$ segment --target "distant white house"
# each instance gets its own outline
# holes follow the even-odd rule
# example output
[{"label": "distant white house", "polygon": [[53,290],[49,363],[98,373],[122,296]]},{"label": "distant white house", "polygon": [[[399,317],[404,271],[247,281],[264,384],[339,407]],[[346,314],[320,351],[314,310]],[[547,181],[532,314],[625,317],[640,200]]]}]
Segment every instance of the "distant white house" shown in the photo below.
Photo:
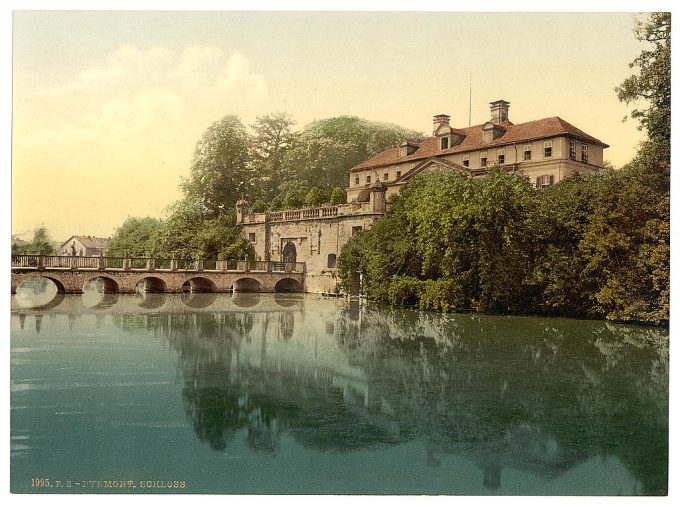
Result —
[{"label": "distant white house", "polygon": [[110,238],[101,238],[90,236],[72,236],[59,247],[59,255],[76,256],[97,256],[104,255],[106,249],[110,241]]}]

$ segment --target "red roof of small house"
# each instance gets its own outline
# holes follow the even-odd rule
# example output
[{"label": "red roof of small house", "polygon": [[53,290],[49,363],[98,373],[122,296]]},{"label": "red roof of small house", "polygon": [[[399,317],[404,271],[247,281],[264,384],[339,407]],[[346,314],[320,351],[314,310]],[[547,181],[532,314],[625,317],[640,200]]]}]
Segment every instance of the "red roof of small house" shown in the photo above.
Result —
[{"label": "red roof of small house", "polygon": [[482,125],[452,130],[465,136],[461,142],[450,148],[441,151],[436,137],[430,137],[421,142],[417,150],[411,154],[403,157],[399,157],[399,148],[393,148],[383,151],[353,167],[349,170],[354,171],[428,158],[435,156],[441,156],[499,146],[564,135],[583,141],[601,145],[606,148],[607,144],[591,136],[559,117],[552,117],[518,124],[514,124],[507,120],[497,125],[506,130],[504,134],[491,141],[485,142],[483,138]]}]

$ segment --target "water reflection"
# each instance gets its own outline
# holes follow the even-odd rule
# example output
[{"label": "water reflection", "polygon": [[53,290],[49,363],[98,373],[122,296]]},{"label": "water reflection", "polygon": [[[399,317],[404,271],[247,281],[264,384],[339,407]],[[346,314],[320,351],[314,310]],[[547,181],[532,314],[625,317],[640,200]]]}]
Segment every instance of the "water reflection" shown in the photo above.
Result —
[{"label": "water reflection", "polygon": [[[588,321],[467,315],[446,316],[305,296],[194,294],[215,299],[206,305],[187,305],[187,295],[146,294],[165,298],[157,311],[141,312],[123,303],[135,296],[121,296],[121,312],[109,314],[118,334],[146,331],[171,350],[182,392],[173,393],[194,433],[210,455],[244,447],[264,459],[281,455],[292,442],[300,448],[333,456],[372,453],[414,445],[423,450],[391,464],[396,468],[415,467],[423,477],[446,471],[453,479],[465,474],[476,493],[533,494],[536,482],[563,480],[564,494],[582,494],[581,483],[608,473],[604,464],[612,463],[627,481],[618,492],[666,494],[668,421],[668,340],[666,331]],[[22,330],[30,310],[16,313]],[[39,312],[34,312],[36,327],[47,327]],[[443,483],[429,492],[452,492]],[[450,463],[470,463],[475,472]]]},{"label": "water reflection", "polygon": [[110,308],[115,305],[118,301],[117,285],[112,280],[99,277],[87,282],[83,288],[82,301],[84,307],[94,309],[105,309]]},{"label": "water reflection", "polygon": [[30,309],[49,309],[54,308],[60,304],[63,300],[64,294],[59,292],[56,284],[50,279],[43,277],[33,277],[25,280],[17,287],[16,294],[13,299],[18,307]]},{"label": "water reflection", "polygon": [[236,306],[242,308],[251,308],[257,305],[261,301],[262,297],[261,293],[234,292],[231,297],[231,302]]},{"label": "water reflection", "polygon": [[188,307],[197,309],[202,308],[206,308],[212,305],[216,301],[217,297],[217,293],[212,293],[188,292],[184,292],[181,296],[182,302]]},{"label": "water reflection", "polygon": [[140,308],[149,309],[159,309],[165,304],[167,300],[167,296],[165,293],[147,292],[137,292],[134,296],[137,302],[137,304]]},{"label": "water reflection", "polygon": [[[259,452],[275,453],[285,433],[306,447],[344,452],[412,441],[426,442],[425,464],[434,467],[447,455],[465,456],[483,470],[483,487],[490,492],[501,489],[504,469],[518,470],[546,479],[557,478],[592,457],[617,456],[642,485],[644,494],[665,493],[667,449],[667,341],[660,331],[601,323],[562,320],[464,316],[449,317],[386,309],[363,309],[349,304],[338,311],[337,320],[305,319],[301,311],[254,314],[199,314],[156,321],[155,327],[177,354],[184,383],[183,396],[185,410],[197,436],[214,450],[224,450],[242,428],[246,430],[246,445]],[[296,317],[305,320],[303,331],[296,330]]]}]

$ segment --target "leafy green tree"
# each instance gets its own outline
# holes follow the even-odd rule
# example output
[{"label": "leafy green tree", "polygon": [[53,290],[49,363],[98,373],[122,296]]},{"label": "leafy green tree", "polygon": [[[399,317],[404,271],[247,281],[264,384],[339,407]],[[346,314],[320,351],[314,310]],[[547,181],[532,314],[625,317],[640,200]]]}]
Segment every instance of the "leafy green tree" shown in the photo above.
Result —
[{"label": "leafy green tree", "polygon": [[48,232],[47,227],[41,226],[34,230],[34,234],[30,243],[19,246],[13,243],[12,246],[12,254],[19,255],[55,255],[56,253]]},{"label": "leafy green tree", "polygon": [[591,175],[576,174],[539,193],[540,211],[538,234],[543,246],[536,255],[534,266],[534,281],[540,288],[542,295],[539,311],[551,314],[575,317],[592,316],[602,316],[592,312],[592,301],[597,288],[588,277],[582,275],[589,260],[588,256],[581,248],[581,243],[592,216],[601,183],[604,179],[615,177],[615,172],[610,169],[599,174]]},{"label": "leafy green tree", "polygon": [[296,190],[289,190],[286,194],[283,202],[286,209],[293,209],[300,208],[304,205],[304,201],[300,194],[300,192]]},{"label": "leafy green tree", "polygon": [[283,209],[284,207],[282,198],[279,196],[275,196],[272,200],[269,206],[269,211],[279,211]]},{"label": "leafy green tree", "polygon": [[582,275],[597,289],[592,297],[594,310],[608,319],[660,323],[667,322],[669,317],[670,267],[670,198],[668,173],[651,171],[643,161],[636,160],[614,176],[605,180],[593,204],[593,210],[578,250],[589,260]]},{"label": "leafy green tree", "polygon": [[200,211],[203,216],[217,216],[223,211],[232,208],[240,197],[251,195],[254,187],[254,172],[250,150],[251,140],[244,126],[236,115],[228,115],[211,125],[204,133],[195,150],[189,178],[181,184],[186,197],[195,201],[201,205]]},{"label": "leafy green tree", "polygon": [[284,158],[283,177],[286,181],[295,181],[317,186],[321,181],[327,188],[344,187],[347,183],[349,168],[384,150],[395,146],[405,139],[416,141],[422,139],[422,134],[395,125],[372,122],[352,116],[341,116],[315,122],[305,127],[291,147],[287,150]]},{"label": "leafy green tree", "polygon": [[231,210],[216,216],[204,217],[202,205],[186,199],[177,202],[170,208],[169,214],[157,236],[157,250],[161,256],[170,258],[193,259],[223,259],[244,258],[252,254],[248,242],[244,239],[235,223],[235,215]]},{"label": "leafy green tree", "polygon": [[256,169],[256,193],[267,199],[273,197],[282,181],[281,173],[285,154],[295,139],[295,134],[290,130],[295,122],[287,113],[281,112],[257,117],[256,121],[251,127],[255,133],[254,139],[253,162]]},{"label": "leafy green tree", "polygon": [[305,206],[312,207],[316,207],[320,206],[324,204],[326,199],[324,193],[317,187],[312,187],[308,192],[305,197],[304,202]]},{"label": "leafy green tree", "polygon": [[128,256],[137,257],[150,257],[157,255],[156,245],[157,235],[164,225],[162,221],[158,219],[150,217],[141,218],[137,217],[130,217],[117,229],[108,246],[107,251],[107,255],[117,257],[124,257]]},{"label": "leafy green tree", "polygon": [[250,208],[253,213],[261,213],[267,211],[267,206],[264,200],[260,199],[257,199]]},{"label": "leafy green tree", "polygon": [[627,78],[615,91],[620,101],[630,104],[643,99],[646,107],[633,109],[631,116],[640,121],[640,128],[646,131],[649,141],[664,152],[662,156],[669,157],[671,126],[671,12],[656,12],[649,14],[645,21],[638,21],[635,31],[636,39],[649,44],[633,61],[629,66],[639,69],[638,73]]},{"label": "leafy green tree", "polygon": [[330,197],[330,205],[337,205],[346,203],[346,196],[344,191],[339,187],[335,187],[332,191]]}]

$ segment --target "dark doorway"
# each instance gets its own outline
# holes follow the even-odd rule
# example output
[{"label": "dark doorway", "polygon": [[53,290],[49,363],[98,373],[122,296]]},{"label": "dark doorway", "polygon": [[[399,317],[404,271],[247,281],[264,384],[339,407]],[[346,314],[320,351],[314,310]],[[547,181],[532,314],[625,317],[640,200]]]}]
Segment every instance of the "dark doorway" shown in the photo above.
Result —
[{"label": "dark doorway", "polygon": [[285,263],[296,263],[296,249],[294,244],[289,240],[285,245],[283,249],[282,255],[283,257],[282,261]]}]

